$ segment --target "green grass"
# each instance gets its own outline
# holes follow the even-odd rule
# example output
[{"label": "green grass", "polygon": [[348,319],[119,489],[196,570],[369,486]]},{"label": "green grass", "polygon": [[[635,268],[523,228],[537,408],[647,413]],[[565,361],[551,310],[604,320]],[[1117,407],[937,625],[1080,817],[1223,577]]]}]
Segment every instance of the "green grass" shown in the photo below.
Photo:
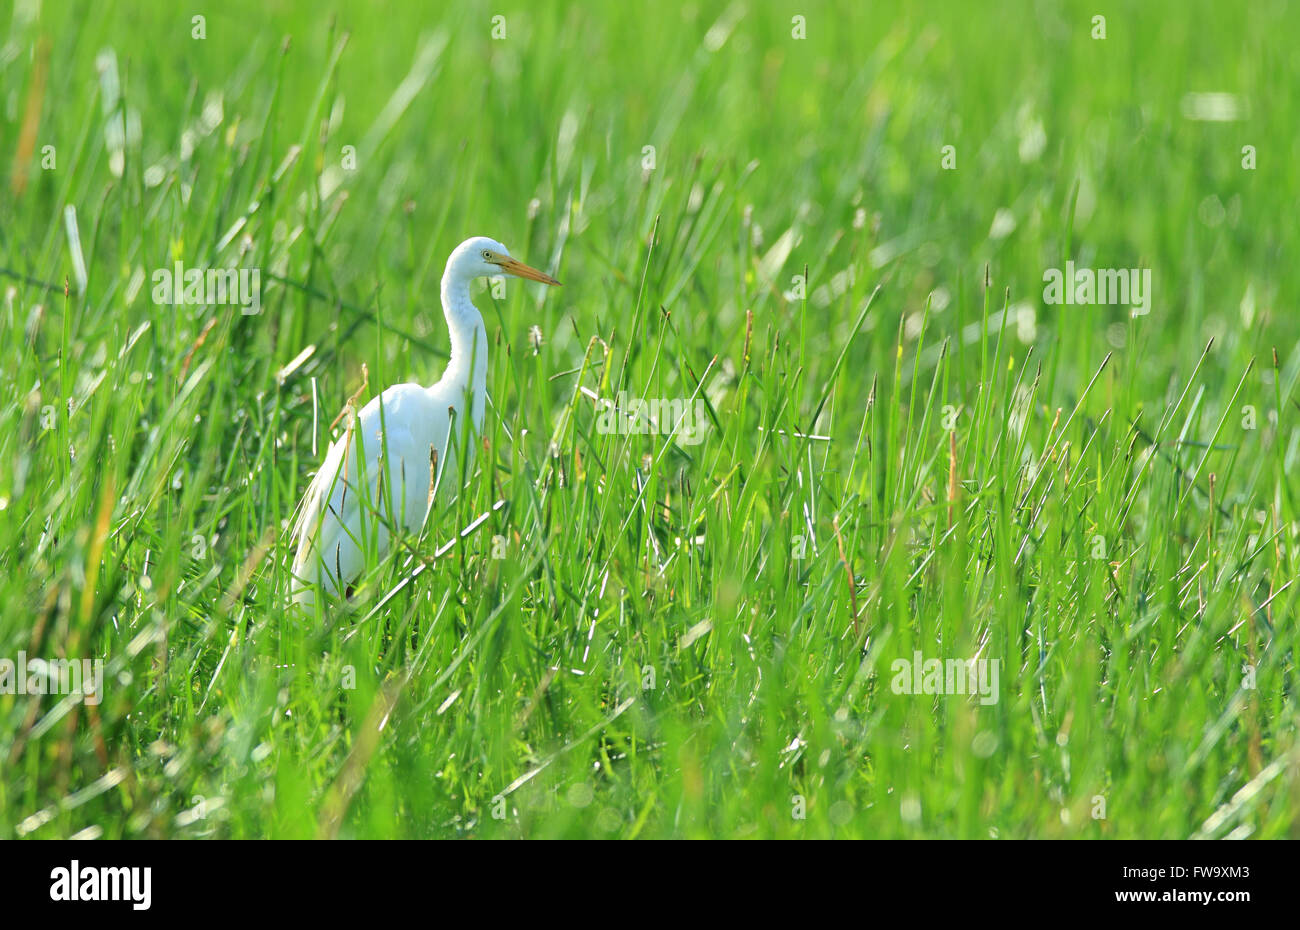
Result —
[{"label": "green grass", "polygon": [[[0,657],[102,657],[109,669],[102,703],[0,694],[0,837],[1151,837],[1300,835],[1296,612],[1300,237],[1295,219],[1299,11],[1282,3],[947,4],[703,3],[660,5],[275,3],[241,0],[208,6],[205,40],[191,39],[191,14],[88,2],[0,5],[0,418]],[[477,288],[492,344],[485,450],[430,532],[369,575],[353,607],[319,624],[286,608],[289,521],[347,397],[403,380],[435,381],[446,358],[437,283],[450,248],[479,233],[566,282],[558,292],[512,282],[501,300]],[[1046,306],[1042,274],[1071,260],[1082,266],[1152,269],[1151,313],[1134,319],[1123,306]],[[175,263],[261,269],[263,310],[155,304],[151,275]],[[703,442],[599,432],[594,397],[705,398],[710,426]],[[893,693],[891,663],[913,656],[1000,660],[1000,701]],[[1188,92],[1236,94],[1237,120],[1190,120],[1183,111]]]}]

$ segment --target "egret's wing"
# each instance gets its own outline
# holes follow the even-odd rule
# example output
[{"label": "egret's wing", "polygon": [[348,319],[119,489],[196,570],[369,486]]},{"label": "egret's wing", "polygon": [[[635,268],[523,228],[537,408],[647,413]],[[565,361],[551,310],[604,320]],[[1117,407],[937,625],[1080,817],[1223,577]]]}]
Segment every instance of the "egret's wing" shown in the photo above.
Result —
[{"label": "egret's wing", "polygon": [[[319,580],[331,594],[343,590],[364,570],[363,533],[377,533],[378,552],[386,551],[390,538],[389,523],[404,523],[414,529],[422,522],[427,505],[428,473],[428,421],[432,411],[423,387],[405,384],[390,388],[362,408],[350,430],[331,446],[322,465],[308,487],[294,525],[293,538],[295,546],[293,598],[308,609],[313,605],[312,586]],[[382,453],[387,461],[386,485],[381,489],[379,460]],[[357,437],[362,439],[358,452]]]},{"label": "egret's wing", "polygon": [[[344,459],[356,455],[355,430],[362,428],[359,420],[331,445],[323,462],[310,483],[299,507],[292,533],[292,537],[296,552],[292,567],[294,597],[309,607],[310,599],[301,597],[316,580],[317,568],[315,556],[318,550],[316,541],[327,519],[337,520],[330,512],[330,500],[343,495],[334,493],[346,487],[347,476],[343,471]],[[326,571],[325,577],[328,587],[336,589],[335,585],[329,584],[332,575]],[[355,473],[355,465],[348,468]]]}]

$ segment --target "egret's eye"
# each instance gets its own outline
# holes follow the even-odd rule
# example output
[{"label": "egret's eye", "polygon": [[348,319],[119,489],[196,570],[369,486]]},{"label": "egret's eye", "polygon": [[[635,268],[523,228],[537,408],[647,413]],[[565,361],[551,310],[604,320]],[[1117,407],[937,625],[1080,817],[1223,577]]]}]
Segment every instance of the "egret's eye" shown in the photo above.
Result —
[{"label": "egret's eye", "polygon": [[482,254],[485,260],[491,260],[492,254],[489,250],[484,250]]}]

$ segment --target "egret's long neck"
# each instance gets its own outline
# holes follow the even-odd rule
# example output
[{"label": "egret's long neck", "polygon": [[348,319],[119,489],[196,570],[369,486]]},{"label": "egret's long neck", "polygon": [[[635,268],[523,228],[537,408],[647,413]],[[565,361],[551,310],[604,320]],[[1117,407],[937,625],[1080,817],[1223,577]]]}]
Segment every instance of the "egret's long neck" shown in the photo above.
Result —
[{"label": "egret's long neck", "polygon": [[485,326],[481,315],[470,299],[470,278],[453,274],[449,268],[441,281],[441,299],[450,335],[450,358],[446,369],[436,388],[450,388],[456,398],[468,390],[471,398],[473,421],[476,427],[481,426],[484,410],[488,363],[488,346]]}]

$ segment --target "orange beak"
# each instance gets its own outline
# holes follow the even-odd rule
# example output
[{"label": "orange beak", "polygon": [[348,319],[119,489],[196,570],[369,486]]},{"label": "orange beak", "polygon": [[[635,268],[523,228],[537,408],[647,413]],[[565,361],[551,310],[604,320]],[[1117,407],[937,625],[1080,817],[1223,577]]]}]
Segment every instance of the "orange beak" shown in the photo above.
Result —
[{"label": "orange beak", "polygon": [[561,282],[552,277],[513,258],[507,258],[498,264],[504,274],[511,275],[553,286],[560,286]]}]

